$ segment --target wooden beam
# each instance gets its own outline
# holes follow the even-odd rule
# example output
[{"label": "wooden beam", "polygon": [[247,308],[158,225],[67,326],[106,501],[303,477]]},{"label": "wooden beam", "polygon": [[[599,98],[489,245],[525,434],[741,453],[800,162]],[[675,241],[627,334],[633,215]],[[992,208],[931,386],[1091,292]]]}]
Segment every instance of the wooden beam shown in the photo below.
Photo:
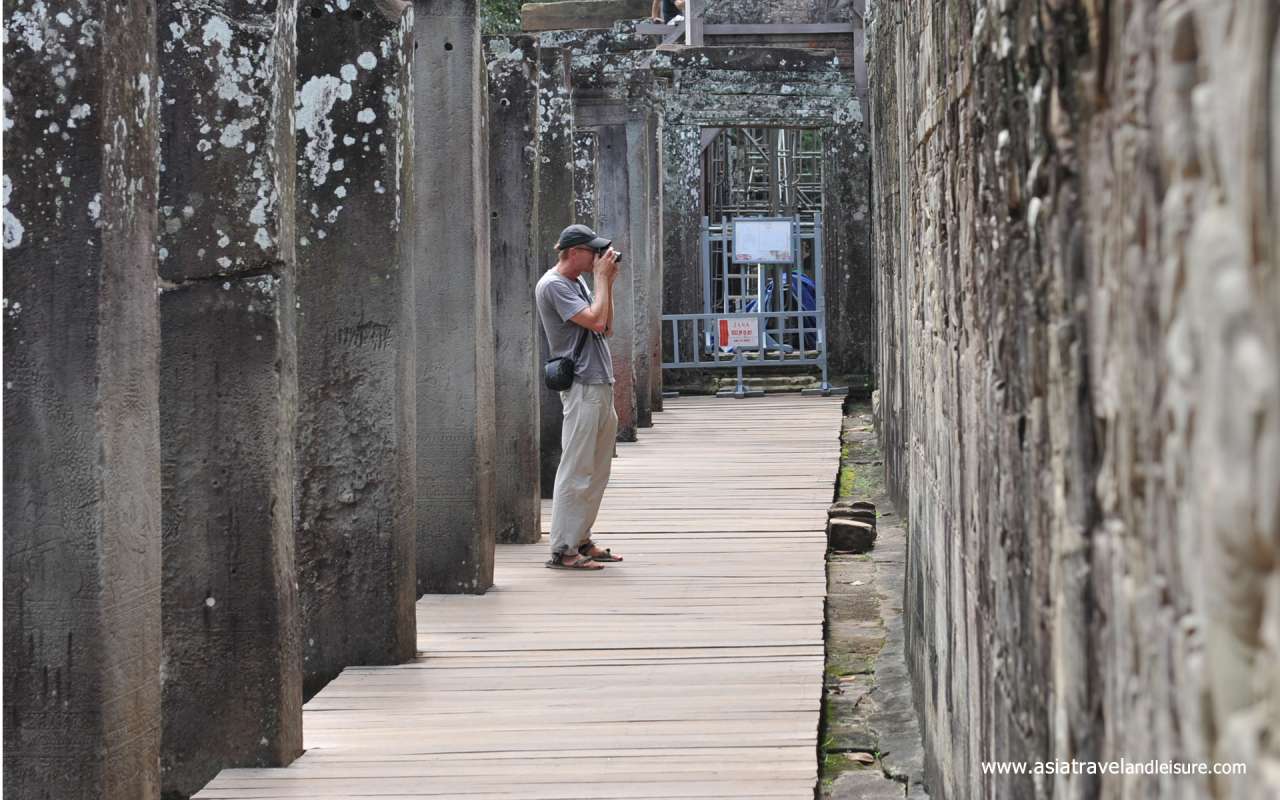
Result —
[{"label": "wooden beam", "polygon": [[777,24],[713,24],[704,26],[705,35],[725,36],[730,35],[810,34],[851,34],[858,26],[851,23],[781,23]]},{"label": "wooden beam", "polygon": [[570,29],[608,29],[615,21],[648,17],[651,0],[560,0],[559,2],[539,3],[525,3],[521,8],[522,29],[527,32]]},{"label": "wooden beam", "polygon": [[[833,34],[852,34],[862,26],[854,23],[823,23],[803,24],[782,23],[778,24],[702,24],[702,32],[703,36],[762,35],[806,34],[810,35]],[[636,25],[636,32],[643,35],[664,35],[671,32],[672,26],[659,23],[643,22]],[[686,17],[686,28],[689,21]]]}]

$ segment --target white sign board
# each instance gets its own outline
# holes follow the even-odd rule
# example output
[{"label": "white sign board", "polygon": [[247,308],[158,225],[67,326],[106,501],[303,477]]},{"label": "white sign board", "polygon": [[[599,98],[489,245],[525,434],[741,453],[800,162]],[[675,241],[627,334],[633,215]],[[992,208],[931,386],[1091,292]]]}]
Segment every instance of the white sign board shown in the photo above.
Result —
[{"label": "white sign board", "polygon": [[733,244],[733,263],[793,263],[794,259],[791,220],[759,219],[738,219],[734,221]]},{"label": "white sign board", "polygon": [[720,318],[719,323],[719,345],[723,348],[757,347],[759,343],[758,328],[758,318],[751,317],[749,318]]}]

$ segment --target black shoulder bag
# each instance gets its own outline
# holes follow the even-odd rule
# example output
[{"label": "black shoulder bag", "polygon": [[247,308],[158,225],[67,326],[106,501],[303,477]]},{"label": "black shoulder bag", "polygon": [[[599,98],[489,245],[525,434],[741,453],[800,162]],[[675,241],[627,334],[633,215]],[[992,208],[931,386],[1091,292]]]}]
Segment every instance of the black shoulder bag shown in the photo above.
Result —
[{"label": "black shoulder bag", "polygon": [[572,357],[556,357],[548,360],[544,367],[544,378],[546,386],[553,391],[563,391],[568,389],[572,386],[576,371],[576,364],[587,338],[588,331],[583,327],[580,334],[578,342],[573,353]]},{"label": "black shoulder bag", "polygon": [[[581,328],[578,341],[574,351],[572,357],[556,357],[548,360],[544,366],[544,380],[547,387],[554,391],[563,391],[568,389],[572,386],[576,371],[576,365],[586,341],[588,332],[587,328]],[[581,282],[575,281],[575,285],[584,296],[590,304],[590,296],[583,290]]]}]

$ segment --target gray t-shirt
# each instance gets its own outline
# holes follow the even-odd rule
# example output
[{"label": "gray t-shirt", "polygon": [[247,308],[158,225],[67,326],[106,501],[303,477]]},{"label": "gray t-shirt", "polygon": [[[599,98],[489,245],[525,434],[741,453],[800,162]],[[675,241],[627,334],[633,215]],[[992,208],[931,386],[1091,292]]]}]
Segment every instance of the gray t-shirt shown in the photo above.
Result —
[{"label": "gray t-shirt", "polygon": [[581,335],[588,336],[576,365],[575,380],[585,384],[614,384],[611,354],[606,339],[570,321],[572,317],[589,307],[587,287],[580,277],[576,284],[552,268],[541,277],[536,286],[535,295],[539,315],[550,347],[551,357],[571,357]]}]

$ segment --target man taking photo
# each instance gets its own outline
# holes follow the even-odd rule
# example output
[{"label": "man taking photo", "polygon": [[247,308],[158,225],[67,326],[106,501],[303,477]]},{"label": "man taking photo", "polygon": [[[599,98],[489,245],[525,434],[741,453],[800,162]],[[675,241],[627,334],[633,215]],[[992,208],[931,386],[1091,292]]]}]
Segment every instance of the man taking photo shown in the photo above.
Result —
[{"label": "man taking photo", "polygon": [[[614,281],[618,273],[620,254],[586,225],[573,224],[563,230],[557,243],[558,262],[539,279],[534,294],[552,357],[575,358],[573,385],[560,392],[563,408],[562,453],[554,485],[551,530],[551,558],[545,565],[550,568],[593,571],[603,569],[602,563],[623,561],[591,540],[591,532],[610,473],[618,420],[614,407],[612,358],[606,338],[612,335]],[[595,293],[593,298],[581,276],[593,272]]]}]

